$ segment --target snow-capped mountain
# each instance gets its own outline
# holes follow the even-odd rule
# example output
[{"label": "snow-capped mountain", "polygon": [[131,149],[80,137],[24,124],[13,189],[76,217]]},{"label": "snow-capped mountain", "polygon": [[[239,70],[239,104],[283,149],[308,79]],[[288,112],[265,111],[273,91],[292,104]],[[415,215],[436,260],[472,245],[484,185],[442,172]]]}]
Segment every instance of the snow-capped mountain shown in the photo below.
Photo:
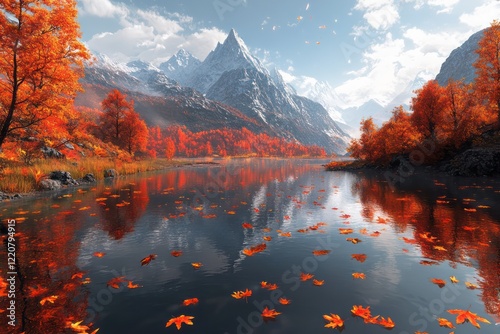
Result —
[{"label": "snow-capped mountain", "polygon": [[449,79],[459,80],[463,78],[467,84],[468,83],[472,82],[476,76],[475,69],[473,65],[477,59],[478,55],[476,51],[478,47],[478,43],[483,36],[484,30],[481,30],[473,35],[458,48],[452,51],[450,55],[442,65],[440,71],[436,77],[436,79],[441,86],[445,86]]},{"label": "snow-capped mountain", "polygon": [[218,43],[215,49],[209,53],[209,54],[185,84],[198,90],[205,94],[213,84],[221,77],[224,72],[230,71],[235,69],[250,68],[256,69],[260,72],[269,75],[269,73],[259,60],[252,55],[243,41],[238,35],[234,29],[232,29],[223,44]]},{"label": "snow-capped mountain", "polygon": [[[272,136],[277,136],[309,145],[318,145],[324,147],[328,152],[344,154],[350,138],[336,123],[322,105],[307,98],[297,95],[293,88],[286,84],[278,72],[271,74],[251,52],[235,31],[231,30],[223,45],[219,43],[201,64],[197,64],[187,52],[180,51],[168,61],[157,67],[145,62],[136,60],[125,64],[118,64],[103,56],[98,56],[98,61],[86,68],[86,76],[83,81],[94,95],[104,98],[105,91],[102,87],[112,87],[126,90],[128,95],[135,96],[137,108],[149,124],[176,122],[193,130],[208,129],[216,127],[246,127],[255,132],[264,132]],[[186,86],[181,86],[174,78],[185,77]],[[211,112],[214,119],[207,120]]]},{"label": "snow-capped mountain", "polygon": [[218,44],[193,74],[192,78],[188,81],[188,85],[206,94],[208,98],[218,101],[236,108],[249,117],[255,119],[271,128],[276,135],[301,142],[309,145],[316,144],[324,147],[330,152],[344,153],[350,137],[336,124],[322,105],[306,98],[298,96],[294,90],[286,84],[280,74],[276,71],[272,74],[263,66],[259,59],[252,55],[243,41],[232,29],[223,44]]},{"label": "snow-capped mountain", "polygon": [[159,69],[163,71],[166,76],[176,81],[182,85],[186,85],[188,79],[193,73],[202,62],[191,54],[191,53],[181,48],[178,52],[167,61],[159,65]]}]

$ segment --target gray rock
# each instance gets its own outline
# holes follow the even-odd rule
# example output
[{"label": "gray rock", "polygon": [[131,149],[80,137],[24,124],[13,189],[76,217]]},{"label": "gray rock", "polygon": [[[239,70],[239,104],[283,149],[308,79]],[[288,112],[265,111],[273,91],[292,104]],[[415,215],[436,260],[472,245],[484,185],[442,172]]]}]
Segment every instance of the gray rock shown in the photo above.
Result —
[{"label": "gray rock", "polygon": [[489,176],[497,174],[500,174],[500,149],[490,148],[475,148],[467,150],[453,158],[443,169],[448,173],[452,175],[465,176]]},{"label": "gray rock", "polygon": [[86,182],[91,183],[96,182],[96,178],[95,177],[92,173],[89,173],[85,175],[81,180],[82,182]]},{"label": "gray rock", "polygon": [[79,183],[71,177],[70,173],[66,171],[54,171],[50,173],[49,177],[50,179],[60,181],[61,184],[66,185],[78,185]]},{"label": "gray rock", "polygon": [[114,169],[108,169],[104,170],[104,177],[107,178],[114,178],[118,176],[118,172]]},{"label": "gray rock", "polygon": [[42,190],[53,190],[60,189],[62,186],[61,182],[59,180],[49,179],[44,179],[40,181],[39,185],[39,189]]},{"label": "gray rock", "polygon": [[62,153],[53,148],[45,146],[40,149],[46,158],[58,158],[60,159],[65,157],[66,156]]},{"label": "gray rock", "polygon": [[64,144],[66,148],[71,149],[69,150],[73,150],[76,148],[69,142],[65,142]]}]

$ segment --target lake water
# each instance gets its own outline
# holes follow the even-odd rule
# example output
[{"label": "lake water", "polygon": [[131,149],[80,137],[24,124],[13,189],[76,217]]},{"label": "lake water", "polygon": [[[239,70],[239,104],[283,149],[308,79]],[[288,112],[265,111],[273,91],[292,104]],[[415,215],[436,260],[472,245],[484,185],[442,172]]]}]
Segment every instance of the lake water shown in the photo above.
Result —
[{"label": "lake water", "polygon": [[[467,179],[416,173],[394,187],[382,173],[325,172],[318,160],[235,159],[218,161],[220,165],[202,165],[119,179],[0,204],[3,227],[14,218],[16,234],[15,328],[7,325],[9,310],[1,313],[0,328],[8,328],[8,333],[82,333],[85,325],[90,325],[89,333],[99,327],[99,334],[174,333],[329,333],[323,314],[338,314],[344,321],[343,333],[385,333],[388,329],[351,315],[353,305],[370,306],[372,316],[390,317],[395,323],[393,333],[499,333],[500,309],[500,179],[486,178]],[[8,249],[6,240],[0,251],[0,297],[2,311],[8,307]],[[490,321],[478,330],[471,323],[455,324],[456,315],[446,312],[453,309],[468,310]],[[165,327],[168,320],[181,315],[192,316],[193,325],[183,324],[179,332],[174,325]],[[282,314],[265,322],[260,314],[265,306]],[[325,284],[316,287],[311,280],[300,281],[300,273],[309,273]],[[234,299],[231,293],[248,289],[253,292],[249,298]],[[456,325],[455,329],[441,328],[436,318],[446,318]],[[262,244],[260,252],[248,257],[243,251]],[[276,290],[262,289],[261,281],[278,285]],[[198,297],[198,304],[184,306],[182,301]],[[157,256],[147,264],[141,266],[141,260],[152,254]],[[313,250],[328,250],[327,255],[315,256]],[[443,279],[445,286],[434,284],[431,279]],[[279,298],[290,299],[290,305],[279,304]],[[365,279],[354,278],[353,273],[365,273]],[[179,257],[172,256],[171,251],[183,252]],[[455,276],[459,283],[452,283],[449,276]],[[191,263],[202,263],[196,270]]]}]

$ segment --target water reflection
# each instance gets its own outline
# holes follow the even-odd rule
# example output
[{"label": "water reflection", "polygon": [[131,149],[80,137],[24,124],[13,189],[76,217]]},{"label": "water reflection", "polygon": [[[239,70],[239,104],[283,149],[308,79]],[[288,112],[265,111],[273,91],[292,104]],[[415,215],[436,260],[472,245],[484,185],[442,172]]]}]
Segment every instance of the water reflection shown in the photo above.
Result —
[{"label": "water reflection", "polygon": [[[428,306],[435,296],[436,287],[427,281],[432,277],[448,278],[450,271],[460,277],[462,289],[456,303],[446,308],[466,308],[473,304],[473,312],[485,312],[497,323],[500,319],[500,224],[500,181],[493,179],[459,179],[436,176],[417,175],[394,189],[377,173],[355,174],[323,171],[319,161],[258,159],[223,160],[221,165],[203,165],[140,176],[121,178],[94,186],[68,190],[54,195],[2,204],[2,223],[11,218],[17,218],[18,276],[16,293],[18,328],[4,326],[5,316],[0,323],[10,333],[75,333],[69,326],[81,320],[104,333],[163,333],[165,323],[172,315],[184,313],[194,314],[197,326],[182,328],[184,332],[233,333],[258,308],[252,303],[235,303],[230,296],[231,292],[247,288],[254,290],[256,303],[270,297],[258,287],[261,280],[277,283],[292,303],[275,322],[252,328],[255,333],[299,333],[320,331],[324,326],[321,315],[336,312],[347,318],[353,304],[371,305],[385,316],[390,315],[403,331],[414,332],[423,328],[407,323],[416,307]],[[324,287],[311,287],[299,282],[292,268],[300,268],[304,272],[308,267],[318,278],[327,280]],[[353,236],[363,240],[358,244],[347,243],[338,228],[353,228]],[[319,262],[312,262],[311,250],[330,248],[333,252]],[[245,256],[242,250],[266,242],[266,250],[254,256]],[[350,320],[345,333],[366,331],[365,324]],[[182,299],[198,297],[201,304],[188,310],[181,305]],[[464,280],[477,284],[479,289],[469,294],[463,285]],[[367,262],[360,263],[350,257],[354,253],[368,254]],[[108,282],[122,276],[123,282],[117,290],[109,287]],[[145,267],[139,262],[150,253],[158,257]],[[366,272],[367,280],[352,280],[351,272]],[[438,325],[427,319],[426,326],[436,331]],[[128,280],[142,287],[135,289],[126,288]],[[2,260],[0,269],[5,283],[6,265]],[[370,327],[370,333],[383,333],[384,328]],[[495,333],[493,326],[481,328],[483,333]],[[45,297],[58,296],[53,302],[40,303]],[[169,253],[180,249],[184,255],[175,258]],[[0,284],[0,295],[5,299],[5,284]],[[202,262],[199,270],[192,267],[192,262]],[[6,258],[6,247],[2,247],[0,257]],[[242,228],[243,223],[251,224],[253,228]],[[443,309],[438,316],[447,315]]]}]

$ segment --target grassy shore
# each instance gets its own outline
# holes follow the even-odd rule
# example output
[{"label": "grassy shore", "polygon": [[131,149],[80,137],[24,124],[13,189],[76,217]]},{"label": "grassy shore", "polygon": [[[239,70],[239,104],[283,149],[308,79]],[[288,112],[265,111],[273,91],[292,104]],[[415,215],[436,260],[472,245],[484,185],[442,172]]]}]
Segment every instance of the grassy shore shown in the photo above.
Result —
[{"label": "grassy shore", "polygon": [[30,167],[20,163],[4,161],[2,164],[2,169],[0,173],[0,191],[7,193],[29,193],[37,190],[39,182],[45,177],[53,171],[60,170],[69,172],[74,179],[78,179],[84,177],[87,173],[92,173],[97,180],[103,179],[104,170],[109,169],[114,169],[118,171],[119,175],[125,175],[148,171],[159,170],[175,166],[189,164],[189,161],[181,161],[162,159],[147,159],[127,162],[114,159],[100,158],[83,158],[77,162],[63,159],[41,159],[34,162]]}]

